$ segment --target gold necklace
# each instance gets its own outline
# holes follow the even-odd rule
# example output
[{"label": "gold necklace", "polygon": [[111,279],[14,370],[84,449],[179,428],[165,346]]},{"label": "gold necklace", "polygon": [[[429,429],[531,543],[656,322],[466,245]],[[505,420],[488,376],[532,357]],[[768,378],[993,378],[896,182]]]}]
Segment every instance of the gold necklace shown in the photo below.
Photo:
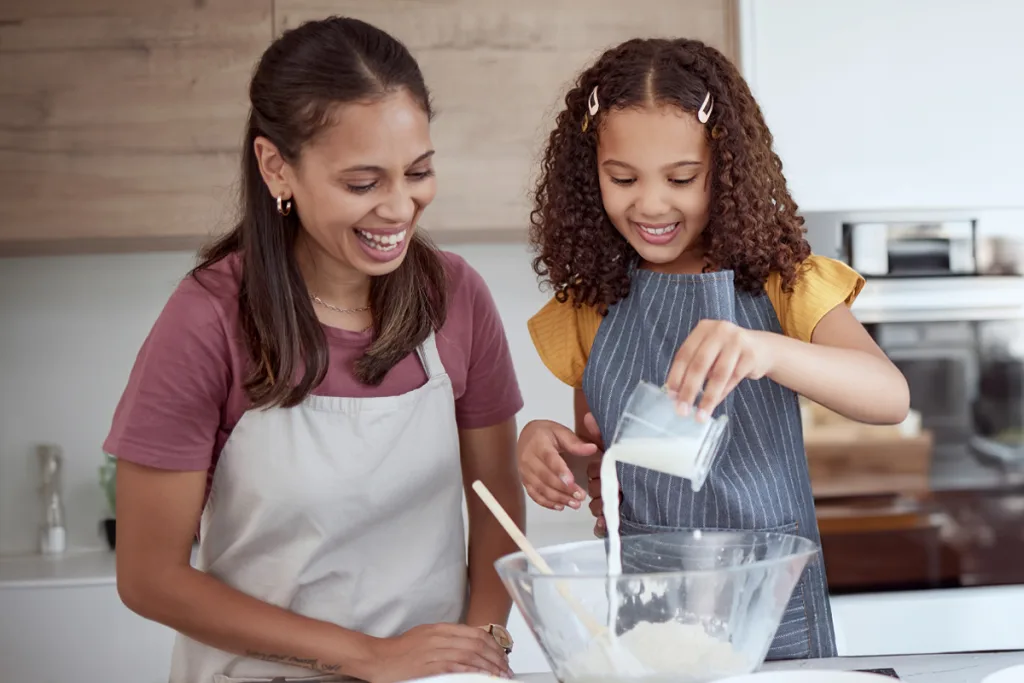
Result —
[{"label": "gold necklace", "polygon": [[343,309],[326,302],[316,295],[311,293],[310,295],[312,300],[316,303],[324,307],[339,313],[346,314],[358,313],[368,311],[371,307],[367,305],[359,308]]}]

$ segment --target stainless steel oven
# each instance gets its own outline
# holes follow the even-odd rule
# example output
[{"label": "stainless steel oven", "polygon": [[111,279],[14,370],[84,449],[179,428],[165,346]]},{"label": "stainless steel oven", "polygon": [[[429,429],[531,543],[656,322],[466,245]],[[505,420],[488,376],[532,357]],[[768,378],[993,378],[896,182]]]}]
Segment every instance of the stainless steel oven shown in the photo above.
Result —
[{"label": "stainless steel oven", "polygon": [[[815,252],[846,261],[865,276],[869,282],[851,309],[908,379],[912,405],[933,437],[928,484],[924,491],[817,501],[824,558],[831,588],[849,592],[931,589],[943,587],[1024,584],[1024,273],[1024,208],[1017,210],[985,210],[807,213],[808,238]],[[863,557],[885,558],[882,562],[864,563]]]},{"label": "stainless steel oven", "polygon": [[968,443],[973,431],[971,406],[974,402],[978,378],[978,357],[976,345],[976,326],[966,321],[947,322],[919,322],[907,323],[893,322],[867,325],[869,330],[877,342],[906,377],[911,390],[911,404],[922,416],[922,426],[932,431],[938,443]]},{"label": "stainless steel oven", "polygon": [[1024,469],[1024,211],[968,211],[862,212],[811,214],[807,216],[808,237],[815,252],[845,260],[869,281],[852,310],[909,381],[912,407],[922,414],[922,424],[935,434],[935,458],[971,457],[981,464]]}]

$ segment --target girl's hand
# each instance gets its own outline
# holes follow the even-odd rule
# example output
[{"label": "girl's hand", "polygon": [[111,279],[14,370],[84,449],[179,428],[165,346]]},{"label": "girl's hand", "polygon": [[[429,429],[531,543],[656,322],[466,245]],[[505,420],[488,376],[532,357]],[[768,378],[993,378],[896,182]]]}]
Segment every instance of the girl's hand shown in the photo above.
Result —
[{"label": "girl's hand", "polygon": [[535,421],[528,424],[521,432],[517,448],[517,457],[519,469],[526,491],[535,502],[550,509],[561,510],[566,506],[578,510],[586,493],[576,482],[563,456],[587,457],[597,455],[600,449],[594,444],[583,441],[569,428],[551,421]]},{"label": "girl's hand", "polygon": [[449,673],[479,673],[506,678],[513,678],[507,656],[497,643],[493,636],[479,628],[460,624],[431,624],[414,627],[400,636],[378,640],[372,648],[373,665],[369,683],[389,683]]},{"label": "girl's hand", "polygon": [[726,321],[701,320],[677,351],[669,372],[666,387],[675,397],[681,414],[688,414],[702,388],[703,392],[696,414],[698,420],[706,420],[725,397],[744,379],[760,379],[768,373],[774,362],[767,344],[759,343],[759,336],[772,333],[748,330]]}]

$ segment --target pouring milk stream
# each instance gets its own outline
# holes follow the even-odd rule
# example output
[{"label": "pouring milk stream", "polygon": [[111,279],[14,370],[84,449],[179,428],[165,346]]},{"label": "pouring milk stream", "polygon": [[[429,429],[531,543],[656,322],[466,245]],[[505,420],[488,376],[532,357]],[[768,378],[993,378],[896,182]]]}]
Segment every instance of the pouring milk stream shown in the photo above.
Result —
[{"label": "pouring milk stream", "polygon": [[577,666],[572,667],[575,680],[596,680],[607,676],[609,671],[635,671],[637,664],[655,671],[680,670],[680,658],[720,663],[725,671],[737,656],[729,644],[717,640],[706,634],[700,625],[674,622],[657,623],[641,622],[620,637],[616,633],[620,600],[617,586],[622,570],[617,463],[626,463],[688,479],[694,491],[700,490],[707,477],[729,420],[724,416],[703,422],[679,415],[671,398],[660,388],[642,381],[630,398],[620,420],[611,446],[604,454],[600,468],[601,494],[609,544],[608,555],[609,643],[595,643],[594,648],[580,655]]}]

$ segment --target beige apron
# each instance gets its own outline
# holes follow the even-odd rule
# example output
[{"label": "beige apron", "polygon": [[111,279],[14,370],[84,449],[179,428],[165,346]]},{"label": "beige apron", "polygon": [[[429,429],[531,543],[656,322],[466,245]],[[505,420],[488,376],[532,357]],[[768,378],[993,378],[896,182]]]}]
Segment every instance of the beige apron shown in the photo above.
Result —
[{"label": "beige apron", "polygon": [[[462,480],[453,391],[431,335],[417,352],[429,378],[424,386],[399,396],[361,399],[311,396],[296,408],[247,411],[235,427],[218,460],[209,499],[202,516],[198,568],[253,597],[303,615],[379,637],[394,636],[420,624],[460,621],[467,591],[466,554]],[[311,670],[238,656],[214,649],[179,634],[172,657],[170,683],[224,683],[277,679],[324,679]]]}]

